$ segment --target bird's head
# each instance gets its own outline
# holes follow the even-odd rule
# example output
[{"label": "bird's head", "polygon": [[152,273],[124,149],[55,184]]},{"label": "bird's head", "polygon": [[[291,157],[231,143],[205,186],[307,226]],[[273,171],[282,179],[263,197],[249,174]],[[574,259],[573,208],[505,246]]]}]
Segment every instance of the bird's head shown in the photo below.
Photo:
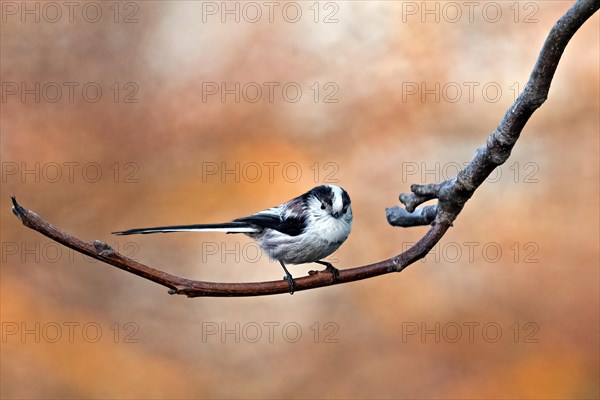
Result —
[{"label": "bird's head", "polygon": [[309,202],[313,210],[322,215],[329,215],[337,219],[352,220],[352,215],[351,202],[348,193],[343,189],[334,185],[322,185],[314,188],[306,194],[309,196]]}]

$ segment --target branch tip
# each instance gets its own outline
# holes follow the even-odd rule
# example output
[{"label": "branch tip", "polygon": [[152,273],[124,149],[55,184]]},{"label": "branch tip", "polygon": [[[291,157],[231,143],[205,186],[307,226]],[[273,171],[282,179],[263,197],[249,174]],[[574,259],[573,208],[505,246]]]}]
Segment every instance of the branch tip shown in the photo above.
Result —
[{"label": "branch tip", "polygon": [[24,208],[18,204],[17,200],[15,195],[11,195],[11,200],[13,205],[12,210],[13,214],[22,221],[22,218],[24,214]]}]

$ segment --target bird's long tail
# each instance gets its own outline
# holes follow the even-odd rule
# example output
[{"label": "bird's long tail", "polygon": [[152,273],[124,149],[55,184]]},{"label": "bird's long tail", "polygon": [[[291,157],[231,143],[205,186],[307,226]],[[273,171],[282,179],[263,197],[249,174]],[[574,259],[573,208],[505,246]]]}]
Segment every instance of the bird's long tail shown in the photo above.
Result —
[{"label": "bird's long tail", "polygon": [[168,226],[148,228],[138,228],[122,231],[112,232],[113,234],[120,235],[143,234],[177,232],[213,232],[236,233],[254,233],[258,232],[260,228],[258,228],[247,223],[241,222],[227,222],[229,223],[211,224],[196,224],[190,225]]}]

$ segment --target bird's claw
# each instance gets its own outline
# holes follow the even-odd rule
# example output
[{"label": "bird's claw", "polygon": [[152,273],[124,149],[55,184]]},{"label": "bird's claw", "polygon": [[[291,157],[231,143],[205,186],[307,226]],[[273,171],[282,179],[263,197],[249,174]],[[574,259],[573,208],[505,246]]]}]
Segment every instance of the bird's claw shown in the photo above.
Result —
[{"label": "bird's claw", "polygon": [[290,294],[293,295],[296,287],[295,282],[292,276],[291,275],[287,275],[282,278],[286,281],[287,281],[290,287]]},{"label": "bird's claw", "polygon": [[332,274],[333,278],[333,282],[336,282],[339,278],[339,270],[332,265],[331,263],[323,261],[317,261],[315,262],[325,266],[326,266],[326,271],[328,271]]},{"label": "bird's claw", "polygon": [[332,273],[334,282],[338,280],[339,278],[339,270],[332,265],[330,264],[329,264],[326,266],[326,270]]}]

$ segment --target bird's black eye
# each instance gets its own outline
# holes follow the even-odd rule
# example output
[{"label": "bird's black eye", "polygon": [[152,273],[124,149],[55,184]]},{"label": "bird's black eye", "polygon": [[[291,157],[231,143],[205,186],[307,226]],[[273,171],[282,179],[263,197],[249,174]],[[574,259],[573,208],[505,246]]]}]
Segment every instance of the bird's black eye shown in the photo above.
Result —
[{"label": "bird's black eye", "polygon": [[342,211],[345,215],[348,209],[348,207],[344,207]]},{"label": "bird's black eye", "polygon": [[324,210],[326,209],[326,207],[325,203],[321,203],[321,209]]}]

